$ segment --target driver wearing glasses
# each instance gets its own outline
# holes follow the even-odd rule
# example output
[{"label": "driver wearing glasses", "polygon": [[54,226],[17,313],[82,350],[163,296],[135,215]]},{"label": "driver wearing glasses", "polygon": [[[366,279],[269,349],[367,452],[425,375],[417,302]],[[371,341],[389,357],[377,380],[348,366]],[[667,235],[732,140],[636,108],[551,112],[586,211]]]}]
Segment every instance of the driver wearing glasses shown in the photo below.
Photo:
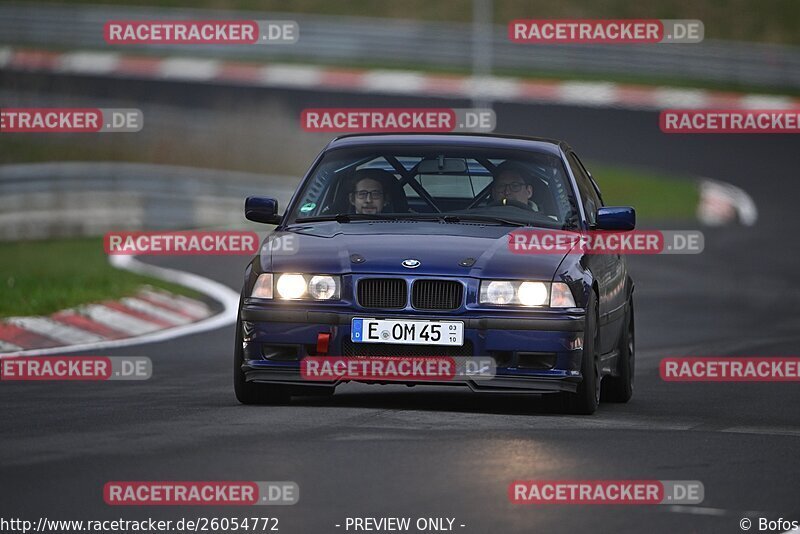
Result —
[{"label": "driver wearing glasses", "polygon": [[394,177],[389,173],[380,169],[364,169],[356,172],[354,185],[349,197],[350,202],[354,209],[356,214],[377,214],[382,212],[388,205],[390,201],[389,196],[385,191],[383,183],[388,178],[394,180]]},{"label": "driver wearing glasses", "polygon": [[510,161],[506,161],[496,167],[493,173],[494,179],[491,186],[492,204],[499,205],[516,205],[525,206],[532,210],[538,211],[538,207],[531,199],[533,195],[533,175],[524,165]]}]

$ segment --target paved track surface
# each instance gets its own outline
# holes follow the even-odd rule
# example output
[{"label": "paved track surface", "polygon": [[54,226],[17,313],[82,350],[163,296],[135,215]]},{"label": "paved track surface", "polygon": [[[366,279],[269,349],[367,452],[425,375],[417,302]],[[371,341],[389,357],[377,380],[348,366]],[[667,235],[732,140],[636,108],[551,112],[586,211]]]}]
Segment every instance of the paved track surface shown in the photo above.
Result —
[{"label": "paved track surface", "polygon": [[[664,384],[657,374],[661,357],[687,355],[796,355],[800,346],[800,292],[796,283],[798,140],[787,136],[665,136],[658,131],[656,113],[599,109],[497,104],[498,131],[566,138],[585,159],[641,165],[722,179],[744,188],[753,196],[761,215],[756,227],[706,230],[706,252],[697,256],[634,257],[630,263],[636,281],[638,353],[636,395],[628,405],[603,405],[594,417],[548,415],[530,398],[481,396],[434,389],[348,385],[327,399],[302,398],[284,407],[239,407],[232,394],[231,369],[232,328],[162,343],[109,351],[109,355],[148,355],[154,362],[154,377],[146,383],[1,384],[0,391],[0,517],[68,519],[278,516],[282,533],[342,532],[346,516],[453,517],[460,532],[740,532],[739,519],[746,515],[800,520],[800,417],[798,384]],[[102,487],[108,480],[294,480],[301,488],[300,503],[289,508],[113,508],[103,504]],[[505,496],[511,480],[536,478],[700,480],[705,484],[705,503],[693,509],[656,506],[514,506]],[[224,94],[226,102],[259,96],[280,99],[290,108],[361,105],[450,105],[463,108],[463,102],[292,92],[260,93],[244,90],[238,95]],[[244,258],[163,259],[156,262],[199,273],[239,289]],[[202,86],[187,102],[195,106],[220,88]],[[157,98],[169,98],[169,88]]]}]

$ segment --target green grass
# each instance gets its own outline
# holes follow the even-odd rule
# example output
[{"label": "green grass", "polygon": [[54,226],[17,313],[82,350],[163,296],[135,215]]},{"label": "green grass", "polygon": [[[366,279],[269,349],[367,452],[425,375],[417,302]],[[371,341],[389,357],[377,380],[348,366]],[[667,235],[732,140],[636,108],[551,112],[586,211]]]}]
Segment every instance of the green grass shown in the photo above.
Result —
[{"label": "green grass", "polygon": [[140,287],[147,284],[186,296],[197,297],[197,293],[184,287],[120,270],[111,267],[104,251],[102,238],[80,238],[75,239],[11,242],[0,243],[0,317],[14,316],[45,315],[83,304],[110,299],[117,299],[135,294]]},{"label": "green grass", "polygon": [[616,166],[608,166],[595,164],[589,166],[603,194],[603,200],[606,205],[622,205],[635,207],[639,221],[690,220],[694,218],[699,199],[699,193],[695,182],[684,178],[645,170]]}]

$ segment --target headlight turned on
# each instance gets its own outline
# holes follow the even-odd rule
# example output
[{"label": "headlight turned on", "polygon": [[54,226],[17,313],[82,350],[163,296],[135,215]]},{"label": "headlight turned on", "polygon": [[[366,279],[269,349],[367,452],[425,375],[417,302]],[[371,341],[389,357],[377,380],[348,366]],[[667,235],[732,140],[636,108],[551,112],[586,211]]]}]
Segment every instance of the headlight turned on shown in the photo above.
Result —
[{"label": "headlight turned on", "polygon": [[562,282],[520,281],[498,280],[486,280],[481,282],[479,298],[479,304],[502,305],[528,307],[575,308],[574,298],[568,285]]},{"label": "headlight turned on", "polygon": [[[275,297],[274,293],[277,293],[277,298],[284,300],[335,300],[340,298],[341,277],[321,274],[317,275],[294,273],[285,273],[278,275],[271,273],[263,273],[258,278],[250,296],[256,298],[271,299]],[[273,280],[276,275],[277,279],[273,285]]]}]

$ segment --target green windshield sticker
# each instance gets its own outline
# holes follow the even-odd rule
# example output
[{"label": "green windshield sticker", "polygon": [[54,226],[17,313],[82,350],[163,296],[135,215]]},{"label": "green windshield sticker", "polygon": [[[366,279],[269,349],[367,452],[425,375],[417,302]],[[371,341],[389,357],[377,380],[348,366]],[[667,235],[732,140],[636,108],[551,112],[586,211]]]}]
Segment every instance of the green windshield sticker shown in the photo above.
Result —
[{"label": "green windshield sticker", "polygon": [[305,204],[300,208],[300,211],[304,213],[312,211],[316,206],[316,203],[310,202]]}]

